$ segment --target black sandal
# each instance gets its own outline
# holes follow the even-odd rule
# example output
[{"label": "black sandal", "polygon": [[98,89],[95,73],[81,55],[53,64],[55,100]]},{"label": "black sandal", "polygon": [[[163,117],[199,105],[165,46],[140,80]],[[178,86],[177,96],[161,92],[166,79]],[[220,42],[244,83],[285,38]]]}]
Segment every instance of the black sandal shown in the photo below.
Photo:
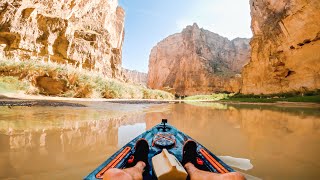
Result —
[{"label": "black sandal", "polygon": [[147,141],[148,140],[143,139],[139,139],[136,143],[135,147],[135,151],[133,155],[133,161],[134,162],[130,163],[129,167],[133,167],[134,166],[140,161],[144,162],[146,165],[146,169],[148,166],[148,159],[149,149],[149,145]]},{"label": "black sandal", "polygon": [[196,166],[197,164],[196,160],[197,156],[197,146],[196,142],[192,140],[187,140],[189,141],[186,141],[183,147],[182,158],[183,156],[182,163],[183,167],[185,164],[189,162]]}]

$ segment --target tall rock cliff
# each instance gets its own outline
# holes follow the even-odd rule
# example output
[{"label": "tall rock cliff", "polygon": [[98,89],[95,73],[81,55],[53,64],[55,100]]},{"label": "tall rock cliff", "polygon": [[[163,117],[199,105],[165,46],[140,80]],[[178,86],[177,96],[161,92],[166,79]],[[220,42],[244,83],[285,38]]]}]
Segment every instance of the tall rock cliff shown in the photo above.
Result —
[{"label": "tall rock cliff", "polygon": [[231,41],[212,32],[199,28],[197,24],[193,24],[192,26],[187,26],[182,32],[170,36],[158,43],[151,51],[149,62],[148,83],[148,87],[155,89],[161,89],[168,90],[180,96],[200,94],[210,94],[216,91],[225,91],[231,77],[241,72],[243,65],[249,61],[249,39],[237,38]]},{"label": "tall rock cliff", "polygon": [[118,4],[118,0],[97,0],[93,1],[87,0],[66,0],[62,1],[56,0],[1,0],[0,5],[0,54],[12,58],[16,58],[22,60],[31,60],[34,58],[41,58],[47,61],[71,64],[80,68],[84,68],[100,72],[110,77],[116,78],[121,76],[121,59],[122,45],[124,34],[124,10]]},{"label": "tall rock cliff", "polygon": [[264,94],[281,93],[295,91],[304,91],[320,89],[320,25],[319,21],[320,17],[320,0],[281,0],[277,1],[271,0],[250,0],[252,23],[251,27],[254,35],[251,44],[251,59],[249,64],[245,66],[242,74],[243,78],[243,82],[242,93],[247,94]]},{"label": "tall rock cliff", "polygon": [[123,72],[128,82],[139,85],[147,86],[147,73],[140,72],[135,70],[123,69]]}]

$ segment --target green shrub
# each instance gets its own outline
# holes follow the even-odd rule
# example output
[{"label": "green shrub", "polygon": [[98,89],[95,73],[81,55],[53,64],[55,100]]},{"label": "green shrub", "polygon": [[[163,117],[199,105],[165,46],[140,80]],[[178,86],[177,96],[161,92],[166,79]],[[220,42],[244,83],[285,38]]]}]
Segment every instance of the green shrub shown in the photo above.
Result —
[{"label": "green shrub", "polygon": [[30,83],[24,80],[20,81],[18,77],[10,76],[0,76],[0,92],[12,92],[23,91],[27,91],[30,87]]}]

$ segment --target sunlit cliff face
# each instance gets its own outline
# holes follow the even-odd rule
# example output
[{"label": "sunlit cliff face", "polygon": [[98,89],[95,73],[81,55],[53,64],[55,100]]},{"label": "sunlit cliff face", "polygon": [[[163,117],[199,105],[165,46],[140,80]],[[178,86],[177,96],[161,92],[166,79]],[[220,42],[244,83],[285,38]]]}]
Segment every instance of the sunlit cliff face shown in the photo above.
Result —
[{"label": "sunlit cliff face", "polygon": [[0,45],[0,54],[10,58],[25,60],[43,59],[45,61],[51,61],[60,63],[73,65],[80,68],[84,68],[101,72],[110,77],[119,78],[121,74],[121,58],[122,44],[124,36],[124,10],[118,4],[118,0],[98,0],[92,1],[84,0],[76,1],[72,0],[62,1],[53,0],[31,1],[21,0],[23,1],[5,0],[0,2]]},{"label": "sunlit cliff face", "polygon": [[[163,89],[168,90],[180,96],[200,94],[208,94],[218,91],[240,92],[244,94],[270,94],[294,92],[305,92],[320,89],[320,77],[319,73],[320,67],[319,58],[320,60],[320,27],[318,20],[320,17],[320,2],[317,0],[306,1],[302,0],[250,0],[251,14],[252,19],[251,28],[253,33],[253,37],[250,44],[251,50],[251,55],[250,62],[242,69],[243,65],[246,63],[245,49],[236,49],[236,52],[243,55],[232,57],[233,54],[228,43],[223,42],[223,39],[214,38],[195,26],[189,26],[183,32],[172,35],[157,44],[152,50],[150,54],[148,86],[152,88]],[[231,83],[225,78],[221,78],[221,74],[225,75],[230,73],[236,67],[242,70],[242,79],[237,79]],[[240,65],[237,67],[234,64]]]},{"label": "sunlit cliff face", "polygon": [[[217,34],[201,28],[200,29],[196,23],[191,26],[187,26],[182,32],[171,35],[160,42],[151,50],[149,61],[148,83],[148,87],[156,89],[160,89],[169,90],[173,93],[179,96],[202,94],[212,94],[212,92],[221,91],[225,91],[238,92],[240,87],[235,83],[229,83],[230,79],[241,72],[242,66],[249,61],[249,39],[241,38],[237,38],[231,41]],[[229,87],[229,86],[238,86],[235,88]]]},{"label": "sunlit cliff face", "polygon": [[251,58],[250,63],[246,65],[242,73],[243,81],[242,93],[249,94],[264,94],[281,93],[295,91],[303,92],[320,88],[320,77],[319,73],[320,67],[319,61],[320,57],[320,24],[317,22],[320,17],[320,2],[317,0],[306,1],[302,0],[283,0],[279,1],[267,0],[250,0],[252,21],[251,27],[253,32],[253,37],[251,43]]}]

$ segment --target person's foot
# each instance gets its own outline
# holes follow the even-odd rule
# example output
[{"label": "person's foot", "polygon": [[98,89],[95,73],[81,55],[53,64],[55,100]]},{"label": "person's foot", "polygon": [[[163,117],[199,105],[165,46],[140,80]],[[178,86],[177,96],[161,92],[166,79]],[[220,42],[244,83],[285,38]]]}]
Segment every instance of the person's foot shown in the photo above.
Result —
[{"label": "person's foot", "polygon": [[244,180],[246,179],[243,175],[238,172],[232,172],[223,174],[219,174],[211,172],[204,171],[197,168],[192,164],[190,163],[188,163],[184,166],[189,175],[191,180],[209,180],[207,179],[214,180]]},{"label": "person's foot", "polygon": [[183,147],[182,157],[183,157],[182,161],[182,165],[184,165],[189,162],[195,165],[197,165],[196,161],[197,155],[197,146],[196,142],[193,141],[193,140],[190,140],[186,141],[186,142]]},{"label": "person's foot", "polygon": [[143,178],[143,174],[145,166],[146,166],[145,163],[140,161],[134,166],[130,168],[124,169],[118,169],[114,168],[110,169],[104,174],[103,179],[104,180],[115,180],[113,179],[122,180],[142,180]]},{"label": "person's foot", "polygon": [[149,146],[148,142],[144,139],[141,139],[137,141],[135,146],[134,161],[133,166],[137,164],[140,161],[144,162],[148,167],[148,158],[149,150]]}]

